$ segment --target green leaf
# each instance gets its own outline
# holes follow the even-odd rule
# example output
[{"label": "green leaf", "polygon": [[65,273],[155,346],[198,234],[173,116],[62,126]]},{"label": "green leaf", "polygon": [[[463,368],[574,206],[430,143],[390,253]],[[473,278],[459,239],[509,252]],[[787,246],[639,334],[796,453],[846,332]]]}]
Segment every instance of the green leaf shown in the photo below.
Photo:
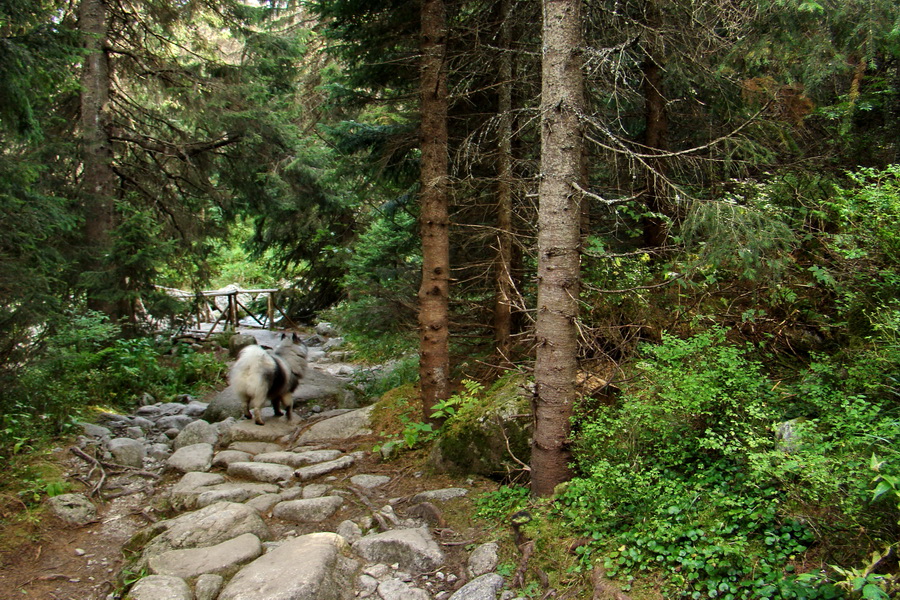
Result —
[{"label": "green leaf", "polygon": [[888,600],[889,596],[877,586],[873,584],[868,584],[863,587],[862,592],[862,597],[867,600]]}]

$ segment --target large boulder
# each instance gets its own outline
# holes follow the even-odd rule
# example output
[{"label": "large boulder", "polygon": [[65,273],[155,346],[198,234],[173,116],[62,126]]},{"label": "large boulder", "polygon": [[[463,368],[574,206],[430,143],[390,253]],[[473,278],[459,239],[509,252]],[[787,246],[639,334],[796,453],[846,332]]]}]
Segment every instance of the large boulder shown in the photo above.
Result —
[{"label": "large boulder", "polygon": [[342,413],[336,416],[319,421],[308,428],[298,437],[297,442],[301,444],[315,442],[338,439],[345,439],[372,434],[370,427],[371,414],[375,405],[371,405],[366,407]]},{"label": "large boulder", "polygon": [[324,532],[311,534],[288,540],[240,570],[230,581],[219,596],[218,600],[340,600],[346,600],[353,597],[352,586],[345,585],[346,574],[342,572],[341,552],[347,544],[338,534]]},{"label": "large boulder", "polygon": [[269,530],[257,511],[243,504],[228,502],[218,502],[196,511],[186,513],[172,519],[160,522],[138,533],[128,545],[133,548],[145,542],[142,557],[138,562],[137,568],[145,567],[150,558],[174,550],[213,546],[250,532],[263,541],[270,538]]},{"label": "large boulder", "polygon": [[[334,403],[338,405],[345,406],[351,403],[353,393],[347,389],[346,382],[332,375],[313,368],[308,368],[303,378],[294,392],[295,407],[300,403],[312,401],[319,403]],[[238,397],[232,385],[217,394],[208,405],[203,417],[207,422],[214,423],[232,417],[239,420],[243,415],[243,404]]]},{"label": "large boulder", "polygon": [[257,558],[262,554],[261,540],[251,533],[246,533],[232,539],[213,546],[189,549],[173,550],[151,557],[148,562],[149,568],[153,574],[166,575],[188,579],[207,574],[229,575],[237,571],[240,566]]},{"label": "large boulder", "polygon": [[237,358],[241,350],[249,346],[257,344],[257,340],[253,335],[241,333],[237,333],[230,337],[228,343],[229,355],[233,358]]},{"label": "large boulder", "polygon": [[435,570],[441,566],[444,561],[444,555],[426,527],[412,529],[397,529],[366,536],[355,542],[352,547],[354,552],[370,563],[398,564],[400,569],[413,573],[423,573]]},{"label": "large boulder", "polygon": [[514,459],[510,452],[520,461],[527,464],[530,459],[531,437],[531,393],[523,376],[514,374],[503,379],[492,387],[479,401],[463,405],[433,446],[430,462],[437,469],[458,473],[477,474],[489,477],[502,476],[520,468],[521,464]]}]

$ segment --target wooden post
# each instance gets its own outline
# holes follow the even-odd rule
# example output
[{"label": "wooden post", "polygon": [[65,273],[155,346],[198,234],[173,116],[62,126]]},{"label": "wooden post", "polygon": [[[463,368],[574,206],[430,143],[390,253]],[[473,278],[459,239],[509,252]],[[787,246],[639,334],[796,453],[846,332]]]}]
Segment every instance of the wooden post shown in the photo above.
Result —
[{"label": "wooden post", "polygon": [[236,331],[237,319],[237,292],[233,292],[228,295],[229,303],[229,315],[231,322],[231,327],[232,331]]},{"label": "wooden post", "polygon": [[274,300],[273,293],[269,292],[267,295],[267,325],[270,330],[274,328]]}]

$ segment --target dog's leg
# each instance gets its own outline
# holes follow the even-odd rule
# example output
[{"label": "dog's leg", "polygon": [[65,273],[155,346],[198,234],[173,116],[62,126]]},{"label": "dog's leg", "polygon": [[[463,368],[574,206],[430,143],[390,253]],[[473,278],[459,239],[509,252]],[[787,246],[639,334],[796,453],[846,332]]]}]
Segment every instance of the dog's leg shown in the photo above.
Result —
[{"label": "dog's leg", "polygon": [[247,419],[251,419],[252,417],[250,410],[250,398],[242,394],[238,394],[243,404],[243,417]]},{"label": "dog's leg", "polygon": [[281,401],[285,407],[286,417],[286,421],[291,421],[292,415],[293,401],[293,397],[291,392],[284,393],[281,398]]},{"label": "dog's leg", "polygon": [[259,425],[264,425],[264,422],[261,416],[261,410],[264,398],[255,397],[253,400],[253,408],[254,422]]},{"label": "dog's leg", "polygon": [[271,398],[271,401],[275,417],[282,416],[281,404],[282,404],[280,397],[276,395]]}]

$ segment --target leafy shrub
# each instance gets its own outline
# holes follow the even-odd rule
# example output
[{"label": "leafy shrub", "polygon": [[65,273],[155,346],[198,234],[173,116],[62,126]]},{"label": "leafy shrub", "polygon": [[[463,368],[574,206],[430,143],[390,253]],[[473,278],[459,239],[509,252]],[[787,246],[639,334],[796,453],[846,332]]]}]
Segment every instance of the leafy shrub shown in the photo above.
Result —
[{"label": "leafy shrub", "polygon": [[837,598],[834,588],[799,580],[791,574],[794,564],[814,540],[811,529],[783,511],[784,492],[767,472],[753,468],[753,458],[776,451],[771,427],[780,417],[772,382],[762,375],[761,365],[748,357],[748,349],[727,343],[723,329],[713,329],[684,340],[665,335],[661,345],[645,349],[645,358],[636,366],[644,378],[632,381],[617,407],[605,409],[603,414],[583,416],[576,457],[581,476],[571,481],[561,498],[560,516],[593,542],[580,548],[586,561],[600,550],[608,576],[624,579],[626,588],[641,572],[662,572],[666,598]]},{"label": "leafy shrub", "polygon": [[145,392],[160,398],[195,392],[204,387],[211,385],[223,375],[224,367],[215,356],[184,348],[170,355],[167,347],[150,338],[121,339],[117,328],[98,313],[71,315],[57,326],[55,333],[47,337],[42,354],[15,370],[4,373],[4,394],[0,400],[0,453],[7,456],[19,453],[41,440],[72,431],[72,423],[88,406],[95,405],[130,408],[138,397]]}]

